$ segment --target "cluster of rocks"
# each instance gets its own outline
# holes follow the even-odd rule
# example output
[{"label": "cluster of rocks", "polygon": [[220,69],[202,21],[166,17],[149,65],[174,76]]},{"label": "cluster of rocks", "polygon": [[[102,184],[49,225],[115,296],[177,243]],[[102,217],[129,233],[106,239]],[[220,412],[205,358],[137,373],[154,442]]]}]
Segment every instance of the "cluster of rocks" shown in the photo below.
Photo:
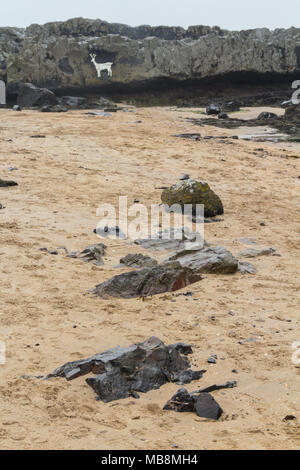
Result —
[{"label": "cluster of rocks", "polygon": [[163,409],[178,412],[195,412],[199,417],[211,420],[218,420],[223,413],[223,410],[210,393],[211,392],[217,390],[233,388],[237,386],[237,384],[234,380],[233,382],[228,382],[223,385],[213,385],[200,390],[189,393],[185,388],[180,388],[165,405]]},{"label": "cluster of rocks", "polygon": [[181,385],[201,378],[206,370],[194,371],[190,369],[190,363],[187,356],[193,352],[190,345],[183,343],[179,343],[167,346],[159,339],[155,337],[151,337],[142,343],[134,344],[126,348],[117,347],[95,355],[87,359],[67,363],[59,367],[47,376],[47,380],[54,377],[63,377],[69,380],[92,373],[97,376],[86,379],[87,384],[93,388],[98,398],[105,402],[130,397],[139,398],[138,392],[144,393],[156,389],[169,382],[175,382]]},{"label": "cluster of rocks", "polygon": [[23,108],[38,109],[42,112],[67,112],[68,110],[96,108],[105,110],[103,112],[114,112],[118,110],[118,107],[110,100],[103,97],[65,96],[57,97],[54,92],[46,88],[38,87],[31,83],[20,83],[18,89],[17,103],[13,108],[14,111],[21,111]]},{"label": "cluster of rocks", "polygon": [[[274,113],[266,111],[261,113],[255,119],[249,119],[229,118],[227,115],[226,119],[204,118],[199,119],[189,118],[190,121],[199,126],[209,125],[229,129],[235,129],[243,126],[250,127],[254,127],[263,126],[275,128],[281,132],[290,136],[287,140],[299,142],[300,140],[300,134],[299,130],[300,126],[300,105],[291,104],[285,108],[285,112],[283,116],[279,116]],[[210,112],[207,114],[219,114],[216,112]],[[211,110],[215,110],[214,106]],[[220,108],[216,108],[217,111]]]},{"label": "cluster of rocks", "polygon": [[209,115],[217,115],[219,119],[228,119],[229,117],[227,113],[225,112],[229,112],[240,111],[240,110],[242,103],[238,101],[234,100],[233,101],[229,101],[225,102],[223,106],[220,104],[210,104],[206,109],[206,114]]}]

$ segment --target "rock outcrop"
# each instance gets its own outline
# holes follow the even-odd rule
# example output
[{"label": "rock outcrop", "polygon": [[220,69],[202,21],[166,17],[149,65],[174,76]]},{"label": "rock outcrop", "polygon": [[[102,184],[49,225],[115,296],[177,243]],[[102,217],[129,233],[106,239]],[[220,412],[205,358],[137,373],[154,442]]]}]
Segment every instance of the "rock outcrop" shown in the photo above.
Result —
[{"label": "rock outcrop", "polygon": [[237,32],[222,30],[218,27],[192,26],[186,30],[179,27],[158,27],[142,26],[135,28],[118,24],[110,24],[104,21],[75,18],[62,22],[48,23],[42,26],[34,24],[25,29],[19,28],[0,28],[0,60],[1,78],[7,80],[9,93],[16,93],[20,83],[26,82],[55,91],[94,91],[109,87],[119,89],[121,85],[127,88],[138,84],[150,86],[155,81],[160,81],[165,79],[177,81],[195,80],[236,75],[275,75],[282,76],[299,73],[300,67],[300,28],[269,30],[265,28]]}]

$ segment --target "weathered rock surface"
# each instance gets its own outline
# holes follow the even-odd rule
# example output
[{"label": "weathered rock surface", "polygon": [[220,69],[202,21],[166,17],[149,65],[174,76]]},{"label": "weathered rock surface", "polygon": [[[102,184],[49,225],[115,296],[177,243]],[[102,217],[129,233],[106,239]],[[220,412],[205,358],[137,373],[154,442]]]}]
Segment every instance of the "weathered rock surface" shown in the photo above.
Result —
[{"label": "weathered rock surface", "polygon": [[204,204],[204,217],[213,217],[224,213],[223,205],[221,200],[217,194],[211,189],[208,183],[192,179],[181,181],[162,191],[161,199],[164,204],[171,206],[174,204],[178,204],[182,207],[186,204],[192,204],[194,211],[197,204]]},{"label": "weathered rock surface", "polygon": [[102,244],[103,243],[100,243],[89,246],[80,252],[76,252],[68,253],[67,256],[73,258],[80,258],[85,262],[90,262],[92,261],[95,265],[102,266],[104,263],[101,257],[105,255],[105,253],[106,245]]},{"label": "weathered rock surface", "polygon": [[191,353],[191,345],[184,345],[184,353],[182,343],[166,346],[162,341],[155,337],[150,337],[146,342],[134,344],[126,348],[117,347],[83,360],[66,363],[47,376],[47,380],[53,377],[65,377],[68,381],[90,373],[101,374],[94,378],[89,378],[85,381],[92,387],[100,399],[107,402],[132,396],[137,397],[137,392],[145,393],[150,390],[159,388],[167,382],[173,382],[182,381],[185,373],[188,377],[187,382],[200,379],[206,370],[192,371],[186,355]]},{"label": "weathered rock surface", "polygon": [[202,279],[200,275],[197,274],[188,268],[183,267],[177,262],[172,262],[152,268],[144,268],[140,270],[117,275],[106,281],[98,285],[91,292],[96,295],[102,297],[130,298],[150,296],[166,292],[172,292],[185,287]]},{"label": "weathered rock surface", "polygon": [[[34,24],[25,29],[19,28],[0,28],[0,59],[3,65],[3,76],[7,77],[9,92],[15,92],[21,82],[31,82],[40,87],[46,87],[52,90],[76,90],[85,91],[99,89],[107,85],[134,85],[138,83],[151,85],[155,80],[168,79],[179,81],[191,80],[201,80],[206,78],[248,74],[275,75],[296,74],[300,69],[300,28],[269,30],[265,28],[237,32],[222,30],[218,27],[192,26],[187,29],[162,26],[158,27],[142,26],[135,28],[124,25],[107,23],[103,21],[75,18],[62,22],[48,23],[42,26]],[[112,77],[106,71],[98,78],[95,67],[91,62],[90,53],[96,54],[96,63],[112,63]]]},{"label": "weathered rock surface", "polygon": [[247,274],[245,273],[252,274],[256,274],[256,269],[251,263],[245,262],[240,262],[239,260],[238,265],[238,271],[243,274]]},{"label": "weathered rock surface", "polygon": [[148,249],[156,251],[171,250],[181,250],[185,248],[186,244],[196,243],[202,246],[208,246],[207,242],[201,237],[200,233],[196,232],[190,232],[186,229],[166,229],[159,232],[152,237],[144,239],[138,239],[133,242],[145,249]]},{"label": "weathered rock surface", "polygon": [[41,88],[37,87],[31,83],[24,83],[19,86],[18,97],[17,102],[19,106],[23,107],[39,107],[47,105],[56,105],[59,101],[53,92],[45,88]]},{"label": "weathered rock surface", "polygon": [[228,274],[235,273],[238,268],[238,260],[226,249],[223,247],[218,246],[214,247],[205,247],[199,251],[191,250],[184,250],[176,252],[167,258],[164,262],[178,261],[182,267],[191,269],[191,271],[198,274],[201,273]]},{"label": "weathered rock surface", "polygon": [[120,259],[120,264],[126,266],[136,268],[140,268],[144,267],[151,268],[158,266],[158,262],[150,257],[142,254],[129,254],[124,257]]},{"label": "weathered rock surface", "polygon": [[242,251],[237,255],[244,258],[252,258],[260,256],[270,255],[274,254],[276,250],[274,248],[270,247],[265,247],[267,248],[247,248],[246,250]]}]

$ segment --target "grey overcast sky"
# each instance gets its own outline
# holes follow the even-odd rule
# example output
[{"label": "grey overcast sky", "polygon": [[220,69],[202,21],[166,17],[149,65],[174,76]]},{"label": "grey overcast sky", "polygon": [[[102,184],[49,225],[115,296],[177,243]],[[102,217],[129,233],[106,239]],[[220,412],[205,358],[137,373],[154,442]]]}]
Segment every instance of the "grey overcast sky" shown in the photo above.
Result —
[{"label": "grey overcast sky", "polygon": [[2,3],[0,19],[0,26],[13,26],[24,27],[34,23],[41,24],[52,21],[60,21],[79,16],[94,19],[99,18],[105,21],[123,23],[135,26],[143,24],[158,25],[176,25],[185,27],[197,24],[212,25],[218,25],[226,29],[240,30],[261,27],[276,28],[300,27],[300,0],[52,0],[45,2],[41,0],[9,0]]}]

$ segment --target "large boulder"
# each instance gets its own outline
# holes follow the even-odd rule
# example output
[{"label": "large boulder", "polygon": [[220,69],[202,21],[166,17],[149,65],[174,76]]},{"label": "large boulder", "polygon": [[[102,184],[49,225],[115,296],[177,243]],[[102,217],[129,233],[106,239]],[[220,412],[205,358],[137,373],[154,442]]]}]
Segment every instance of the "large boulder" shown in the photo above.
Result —
[{"label": "large boulder", "polygon": [[174,204],[180,204],[182,207],[186,204],[192,204],[194,210],[197,204],[204,204],[204,217],[213,217],[224,213],[223,205],[221,200],[217,194],[211,189],[208,183],[192,179],[189,179],[178,182],[169,188],[163,190],[161,197],[162,202],[170,207]]},{"label": "large boulder", "polygon": [[185,250],[179,251],[168,257],[165,261],[167,263],[178,261],[183,268],[188,268],[193,272],[198,274],[202,273],[225,274],[230,274],[235,273],[238,269],[238,260],[226,248],[219,246],[214,247],[205,247],[201,250],[196,251],[194,250]]},{"label": "large boulder", "polygon": [[41,88],[37,87],[31,83],[22,83],[19,88],[18,96],[17,101],[18,105],[22,107],[40,107],[46,105],[56,105],[58,102],[58,100],[54,93],[46,88]]},{"label": "large boulder", "polygon": [[172,262],[152,268],[144,268],[140,270],[128,272],[123,274],[117,275],[106,281],[98,285],[91,292],[96,295],[101,297],[132,298],[150,296],[167,292],[172,292],[185,287],[202,279],[200,275],[194,273],[188,268],[184,268],[177,262]]}]

